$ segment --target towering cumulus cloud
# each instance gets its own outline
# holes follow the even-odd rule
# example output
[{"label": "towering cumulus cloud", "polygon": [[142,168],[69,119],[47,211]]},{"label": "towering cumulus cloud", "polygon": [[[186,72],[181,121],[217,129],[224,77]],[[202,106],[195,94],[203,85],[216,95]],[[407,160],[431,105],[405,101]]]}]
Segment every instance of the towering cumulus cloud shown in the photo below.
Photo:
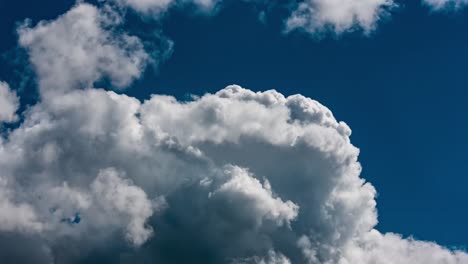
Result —
[{"label": "towering cumulus cloud", "polygon": [[[126,95],[91,87],[98,79],[107,79],[117,87],[124,87],[142,73],[147,57],[139,39],[112,29],[120,16],[107,9],[102,10],[88,4],[79,4],[54,21],[24,26],[19,29],[20,43],[29,53],[31,62],[37,73],[41,100],[23,113],[24,121],[0,135],[0,260],[4,263],[240,263],[275,264],[301,263],[322,264],[384,263],[393,264],[468,264],[468,255],[461,251],[452,251],[432,243],[403,238],[396,234],[383,234],[377,231],[376,191],[372,185],[360,177],[359,150],[350,143],[351,129],[343,122],[336,121],[331,111],[316,101],[300,95],[285,96],[275,91],[256,92],[234,85],[183,103],[170,96],[154,95],[144,102]],[[18,98],[5,83],[0,83],[0,122],[17,121]]]}]

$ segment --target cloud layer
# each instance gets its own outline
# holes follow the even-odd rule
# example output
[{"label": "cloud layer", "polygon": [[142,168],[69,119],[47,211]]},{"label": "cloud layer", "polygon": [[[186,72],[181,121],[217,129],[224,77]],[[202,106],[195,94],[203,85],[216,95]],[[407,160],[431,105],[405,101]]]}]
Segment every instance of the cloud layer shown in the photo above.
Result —
[{"label": "cloud layer", "polygon": [[[20,45],[27,51],[36,72],[41,100],[22,113],[23,119],[17,127],[0,134],[0,258],[7,263],[235,263],[284,264],[291,263],[332,264],[373,263],[404,264],[468,263],[468,253],[444,248],[434,243],[403,238],[397,234],[382,234],[377,230],[376,189],[360,177],[359,151],[350,141],[351,129],[343,122],[337,121],[330,110],[315,100],[299,95],[285,96],[276,91],[255,92],[236,85],[183,102],[169,96],[156,94],[146,101],[94,87],[98,81],[107,80],[116,88],[123,88],[139,77],[150,59],[141,40],[117,29],[124,20],[120,12],[107,5],[101,9],[81,2],[56,20],[24,25],[18,30]],[[376,0],[363,2],[347,1],[324,2],[308,1],[301,4],[294,17],[315,20],[301,25],[310,33],[328,26],[339,33],[360,27],[369,32],[393,2]],[[17,122],[18,98],[6,83],[0,82],[0,122]],[[168,9],[170,2],[123,0],[117,4],[150,11],[156,2]]]}]

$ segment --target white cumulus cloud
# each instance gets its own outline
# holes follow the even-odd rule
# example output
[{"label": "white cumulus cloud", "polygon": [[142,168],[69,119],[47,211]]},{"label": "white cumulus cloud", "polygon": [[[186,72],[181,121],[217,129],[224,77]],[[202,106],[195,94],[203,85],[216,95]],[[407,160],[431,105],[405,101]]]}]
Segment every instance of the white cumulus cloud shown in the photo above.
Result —
[{"label": "white cumulus cloud", "polygon": [[118,15],[104,12],[89,4],[80,3],[54,21],[42,21],[32,27],[27,23],[18,29],[20,45],[28,51],[31,63],[34,67],[39,78],[39,85],[41,89],[46,90],[62,91],[82,87],[91,87],[93,83],[105,77],[109,79],[115,87],[126,87],[136,78],[140,77],[149,57],[143,48],[141,41],[136,37],[121,33],[113,32],[112,27],[119,23]]},{"label": "white cumulus cloud", "polygon": [[49,257],[79,261],[108,241],[135,246],[146,245],[135,252],[135,259],[141,254],[164,263],[179,263],[191,260],[206,263],[349,263],[460,263],[465,263],[467,253],[450,251],[433,243],[405,239],[393,234],[382,234],[374,229],[377,222],[375,189],[360,177],[361,167],[357,160],[359,151],[349,142],[351,131],[345,123],[336,121],[330,110],[314,100],[298,95],[286,97],[275,91],[255,92],[236,86],[230,86],[214,94],[208,94],[189,102],[180,102],[172,97],[157,95],[144,102],[130,97],[98,89],[78,90],[54,95],[36,105],[27,113],[21,126],[7,135],[0,146],[1,180],[7,182],[8,196],[1,199],[15,213],[1,216],[11,222],[2,229],[34,237],[37,245],[46,246]]}]

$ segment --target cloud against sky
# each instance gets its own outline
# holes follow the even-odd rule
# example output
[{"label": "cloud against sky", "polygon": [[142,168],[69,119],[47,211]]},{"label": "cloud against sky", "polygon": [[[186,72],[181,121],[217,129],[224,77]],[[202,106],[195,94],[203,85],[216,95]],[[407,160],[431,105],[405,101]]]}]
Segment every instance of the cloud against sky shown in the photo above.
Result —
[{"label": "cloud against sky", "polygon": [[192,7],[198,8],[202,11],[213,11],[213,9],[217,3],[223,0],[109,0],[111,3],[112,1],[123,7],[129,7],[132,9],[145,15],[157,16],[161,15],[165,12],[170,8],[174,6],[188,5],[192,5]]},{"label": "cloud against sky", "polygon": [[437,11],[450,9],[454,9],[456,10],[461,8],[467,5],[468,1],[466,0],[423,0],[423,2],[434,10]]},{"label": "cloud against sky", "polygon": [[[460,250],[450,250],[439,245],[377,230],[376,189],[360,176],[359,149],[350,142],[351,129],[345,122],[337,121],[329,109],[313,99],[298,95],[286,96],[274,90],[256,92],[235,85],[183,102],[167,95],[156,94],[144,102],[131,96],[93,87],[98,80],[106,79],[116,88],[124,88],[140,77],[150,59],[140,39],[116,28],[124,21],[121,13],[109,6],[99,8],[89,4],[80,3],[55,20],[23,25],[18,30],[20,44],[27,52],[36,72],[41,100],[22,113],[24,120],[0,136],[0,246],[0,258],[13,263],[85,263],[88,257],[96,254],[117,261],[123,253],[135,263],[143,257],[162,263],[294,263],[349,264],[353,263],[426,264],[459,264],[468,262],[468,254]],[[330,27],[335,33],[343,33],[357,27],[369,32],[394,4],[390,1],[340,1],[328,2],[311,0],[300,4],[291,19],[308,21],[290,28],[303,27],[310,33]],[[17,122],[18,97],[6,83],[0,82],[0,122]],[[143,13],[157,8],[168,8],[170,1],[119,1]]]},{"label": "cloud against sky", "polygon": [[31,28],[27,22],[18,29],[19,39],[19,44],[28,51],[31,63],[40,76],[39,85],[41,89],[47,89],[56,91],[69,89],[73,87],[89,87],[96,81],[105,76],[110,79],[114,87],[126,87],[136,78],[140,77],[142,71],[148,62],[149,56],[143,48],[141,41],[136,37],[112,31],[120,22],[120,15],[114,12],[106,12],[88,4],[80,4],[53,21],[43,21]]},{"label": "cloud against sky", "polygon": [[378,21],[390,15],[389,11],[397,5],[393,0],[363,0],[359,1],[341,0],[307,0],[300,3],[287,20],[286,25],[286,30],[289,31],[299,29],[312,34],[326,30],[340,34],[344,32],[361,28],[365,33],[370,33],[377,27]]},{"label": "cloud against sky", "polygon": [[[344,123],[335,121],[331,112],[315,101],[298,95],[285,97],[274,91],[255,93],[237,86],[230,86],[212,95],[208,94],[192,102],[178,102],[172,97],[156,95],[142,103],[133,98],[97,89],[71,91],[63,95],[57,94],[38,104],[28,113],[24,122],[5,139],[0,148],[3,188],[7,191],[1,202],[8,208],[10,221],[1,230],[33,237],[37,246],[46,246],[50,255],[43,258],[80,259],[73,250],[78,248],[83,255],[113,240],[131,247],[148,244],[140,250],[165,263],[180,263],[181,258],[165,255],[163,244],[171,245],[171,249],[189,258],[195,258],[183,248],[204,247],[213,255],[199,261],[210,263],[237,261],[252,261],[256,263],[295,263],[307,261],[311,263],[379,263],[399,259],[398,263],[464,263],[468,256],[462,252],[452,252],[432,243],[403,239],[397,235],[380,233],[374,229],[377,219],[374,187],[359,177],[361,167],[357,160],[359,151],[349,141],[350,130]],[[62,220],[79,212],[82,219],[78,224],[65,224]]]},{"label": "cloud against sky", "polygon": [[[390,15],[389,11],[398,5],[392,0],[306,0],[297,2],[293,1],[283,2],[272,1],[266,4],[272,6],[285,4],[290,11],[289,17],[285,18],[285,29],[287,32],[295,30],[300,30],[312,34],[320,33],[329,31],[339,34],[349,31],[361,29],[368,34],[377,27],[379,20]],[[223,5],[229,1],[215,0],[112,0],[122,7],[128,7],[146,16],[153,16],[158,17],[162,15],[172,7],[178,7],[186,5],[192,5],[192,8],[199,9],[206,12],[215,12],[216,5]],[[244,0],[254,5],[262,2],[262,0]]]}]

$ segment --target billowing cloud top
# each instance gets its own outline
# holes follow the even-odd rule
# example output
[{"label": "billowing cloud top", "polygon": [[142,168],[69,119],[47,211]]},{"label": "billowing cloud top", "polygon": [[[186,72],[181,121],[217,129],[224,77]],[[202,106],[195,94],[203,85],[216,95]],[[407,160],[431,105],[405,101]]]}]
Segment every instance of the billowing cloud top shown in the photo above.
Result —
[{"label": "billowing cloud top", "polygon": [[[351,129],[343,122],[337,121],[330,110],[316,101],[301,95],[285,96],[276,91],[254,92],[236,85],[183,102],[169,96],[156,94],[146,101],[94,87],[96,81],[107,78],[116,88],[126,86],[141,75],[148,57],[140,39],[115,29],[122,21],[121,13],[108,6],[102,9],[82,2],[54,21],[22,26],[19,30],[20,44],[25,48],[36,71],[41,99],[23,113],[24,121],[0,135],[0,259],[6,263],[173,263],[237,263],[404,264],[468,264],[468,253],[444,248],[434,243],[403,238],[397,234],[383,234],[377,230],[376,189],[360,177],[359,151],[350,141]],[[335,30],[345,31],[357,24],[370,30],[385,6],[392,5],[389,1],[346,2],[345,9],[355,13],[352,17],[340,18],[343,13],[332,14],[336,7],[317,1],[303,2],[296,16],[316,16],[316,12],[328,13],[315,22],[321,25],[336,24]],[[5,82],[0,84],[0,122],[17,121],[18,98]],[[128,1],[121,3],[149,5],[154,1]],[[158,1],[163,6],[171,3]]]}]

